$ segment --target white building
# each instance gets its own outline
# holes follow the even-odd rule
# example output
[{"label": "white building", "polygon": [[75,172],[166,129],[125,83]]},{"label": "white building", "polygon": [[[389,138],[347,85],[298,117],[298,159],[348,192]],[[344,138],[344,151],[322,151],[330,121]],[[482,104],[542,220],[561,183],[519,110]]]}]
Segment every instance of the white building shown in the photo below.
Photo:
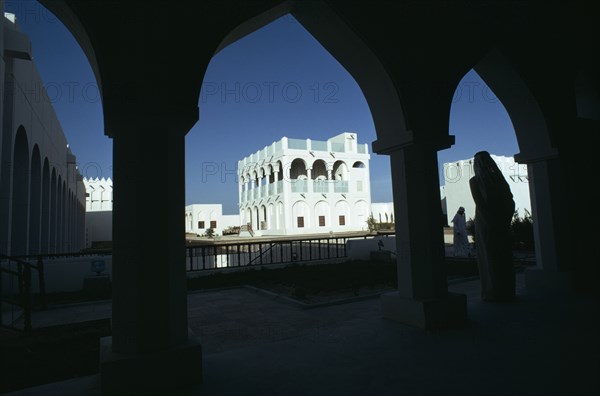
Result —
[{"label": "white building", "polygon": [[113,207],[113,183],[111,179],[102,177],[101,179],[97,178],[83,179],[86,190],[86,212],[99,211],[112,211]]},{"label": "white building", "polygon": [[[475,217],[475,204],[472,197],[469,184],[469,179],[474,176],[473,165],[473,158],[443,164],[445,185],[444,189],[446,201],[448,225],[452,225],[451,221],[460,206],[464,206],[467,219]],[[521,164],[515,163],[514,159],[510,157],[491,155],[498,166],[507,182],[513,195],[513,199],[515,203],[515,208],[521,217],[525,215],[525,211],[531,212],[527,167],[525,164]]]},{"label": "white building", "polygon": [[222,235],[223,231],[224,230],[230,227],[236,227],[241,225],[240,219],[240,215],[222,215],[222,204],[193,204],[191,205],[187,205],[185,209],[186,223],[186,233],[190,233],[202,235],[206,233],[207,229],[212,228],[215,234]]},{"label": "white building", "polygon": [[315,141],[308,139],[289,139],[285,137],[239,161],[238,166],[240,215],[242,223],[250,225],[257,235],[283,235],[366,230],[370,207],[369,153],[367,144],[358,144],[357,133],[343,133],[324,141]]},{"label": "white building", "polygon": [[3,4],[0,0],[0,206],[0,253],[17,256],[27,254],[78,252],[84,247],[84,199],[85,190],[75,157],[70,148],[32,57],[30,39],[18,28],[18,22],[14,14],[2,13]]},{"label": "white building", "polygon": [[376,222],[381,223],[392,223],[395,221],[394,214],[394,209],[393,202],[387,202],[383,203],[371,203],[371,210],[370,214]]},{"label": "white building", "polygon": [[113,198],[113,181],[109,178],[84,178],[83,180],[86,190],[86,246],[91,247],[93,243],[100,243],[112,241],[112,220]]}]

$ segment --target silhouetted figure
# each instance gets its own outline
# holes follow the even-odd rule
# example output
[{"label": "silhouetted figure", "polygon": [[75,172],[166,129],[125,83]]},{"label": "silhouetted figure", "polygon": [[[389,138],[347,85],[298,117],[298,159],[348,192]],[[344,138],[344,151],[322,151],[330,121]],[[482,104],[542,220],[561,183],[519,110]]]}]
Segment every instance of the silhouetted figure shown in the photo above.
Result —
[{"label": "silhouetted figure", "polygon": [[454,252],[454,256],[461,257],[465,257],[469,255],[469,245],[466,224],[465,211],[464,207],[460,206],[458,210],[452,221],[453,225],[453,232],[454,236],[453,241]]},{"label": "silhouetted figure", "polygon": [[510,226],[515,207],[512,194],[509,187],[500,170],[487,151],[482,151],[475,154],[474,161],[474,177],[470,179],[470,188],[476,206],[475,221],[475,237],[477,253],[477,258],[482,288],[482,300],[487,301],[509,301],[514,299],[515,293],[515,276],[512,261]]}]

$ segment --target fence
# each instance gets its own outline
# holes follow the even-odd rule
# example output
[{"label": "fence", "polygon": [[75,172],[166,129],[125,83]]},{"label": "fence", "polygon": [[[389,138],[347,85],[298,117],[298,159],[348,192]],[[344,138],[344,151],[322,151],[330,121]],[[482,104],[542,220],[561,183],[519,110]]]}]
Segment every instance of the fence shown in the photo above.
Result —
[{"label": "fence", "polygon": [[227,268],[249,267],[257,265],[270,265],[343,258],[347,258],[347,249],[346,244],[349,239],[366,239],[367,235],[362,237],[333,237],[309,239],[244,242],[188,247],[186,256],[188,265],[188,271],[197,271]]}]

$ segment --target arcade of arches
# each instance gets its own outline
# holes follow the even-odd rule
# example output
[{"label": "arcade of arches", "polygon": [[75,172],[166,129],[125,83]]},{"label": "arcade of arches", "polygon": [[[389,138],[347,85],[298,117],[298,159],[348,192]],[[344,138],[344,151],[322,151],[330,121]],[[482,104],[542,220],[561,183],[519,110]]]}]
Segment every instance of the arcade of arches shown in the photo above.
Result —
[{"label": "arcade of arches", "polygon": [[[105,1],[39,0],[67,25],[88,57],[101,88],[106,134],[112,137],[114,148],[114,228],[112,350],[129,364],[128,370],[115,370],[107,357],[101,368],[103,388],[109,394],[112,386],[156,389],[164,381],[198,381],[200,348],[187,334],[184,252],[184,136],[199,118],[198,101],[204,71],[214,53],[282,15],[291,13],[353,76],[362,89],[371,110],[377,132],[372,151],[390,156],[396,221],[398,260],[398,291],[382,300],[384,316],[423,327],[444,326],[467,319],[465,297],[448,294],[443,258],[437,151],[453,145],[453,137],[448,135],[448,115],[455,87],[465,73],[473,67],[505,105],[516,131],[520,151],[515,157],[529,168],[539,270],[527,276],[528,285],[553,286],[572,276],[574,287],[583,288],[598,279],[592,247],[598,243],[598,214],[589,183],[594,181],[590,161],[598,147],[600,114],[597,73],[597,11],[586,3],[538,5],[521,2],[455,2],[373,1],[369,2],[327,1],[225,1],[186,4],[185,11],[165,18],[164,2],[126,3],[107,8]],[[138,199],[145,186],[158,179],[168,182],[151,203]],[[151,175],[146,170],[147,162],[164,159]],[[139,229],[154,229],[142,238]]]}]

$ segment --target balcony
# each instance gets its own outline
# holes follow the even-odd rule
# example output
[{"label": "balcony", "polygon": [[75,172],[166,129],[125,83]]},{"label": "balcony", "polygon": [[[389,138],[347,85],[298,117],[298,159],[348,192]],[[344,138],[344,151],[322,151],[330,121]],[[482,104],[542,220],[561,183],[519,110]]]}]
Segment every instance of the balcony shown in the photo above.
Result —
[{"label": "balcony", "polygon": [[326,180],[317,180],[313,181],[313,192],[318,193],[329,193],[329,187],[330,181]]},{"label": "balcony", "polygon": [[292,192],[297,193],[305,193],[308,191],[307,187],[308,185],[307,180],[301,179],[296,179],[298,180],[293,180],[291,181],[292,185]]},{"label": "balcony", "polygon": [[348,181],[346,180],[336,180],[334,183],[334,192],[337,193],[348,193],[349,190],[348,185]]}]

